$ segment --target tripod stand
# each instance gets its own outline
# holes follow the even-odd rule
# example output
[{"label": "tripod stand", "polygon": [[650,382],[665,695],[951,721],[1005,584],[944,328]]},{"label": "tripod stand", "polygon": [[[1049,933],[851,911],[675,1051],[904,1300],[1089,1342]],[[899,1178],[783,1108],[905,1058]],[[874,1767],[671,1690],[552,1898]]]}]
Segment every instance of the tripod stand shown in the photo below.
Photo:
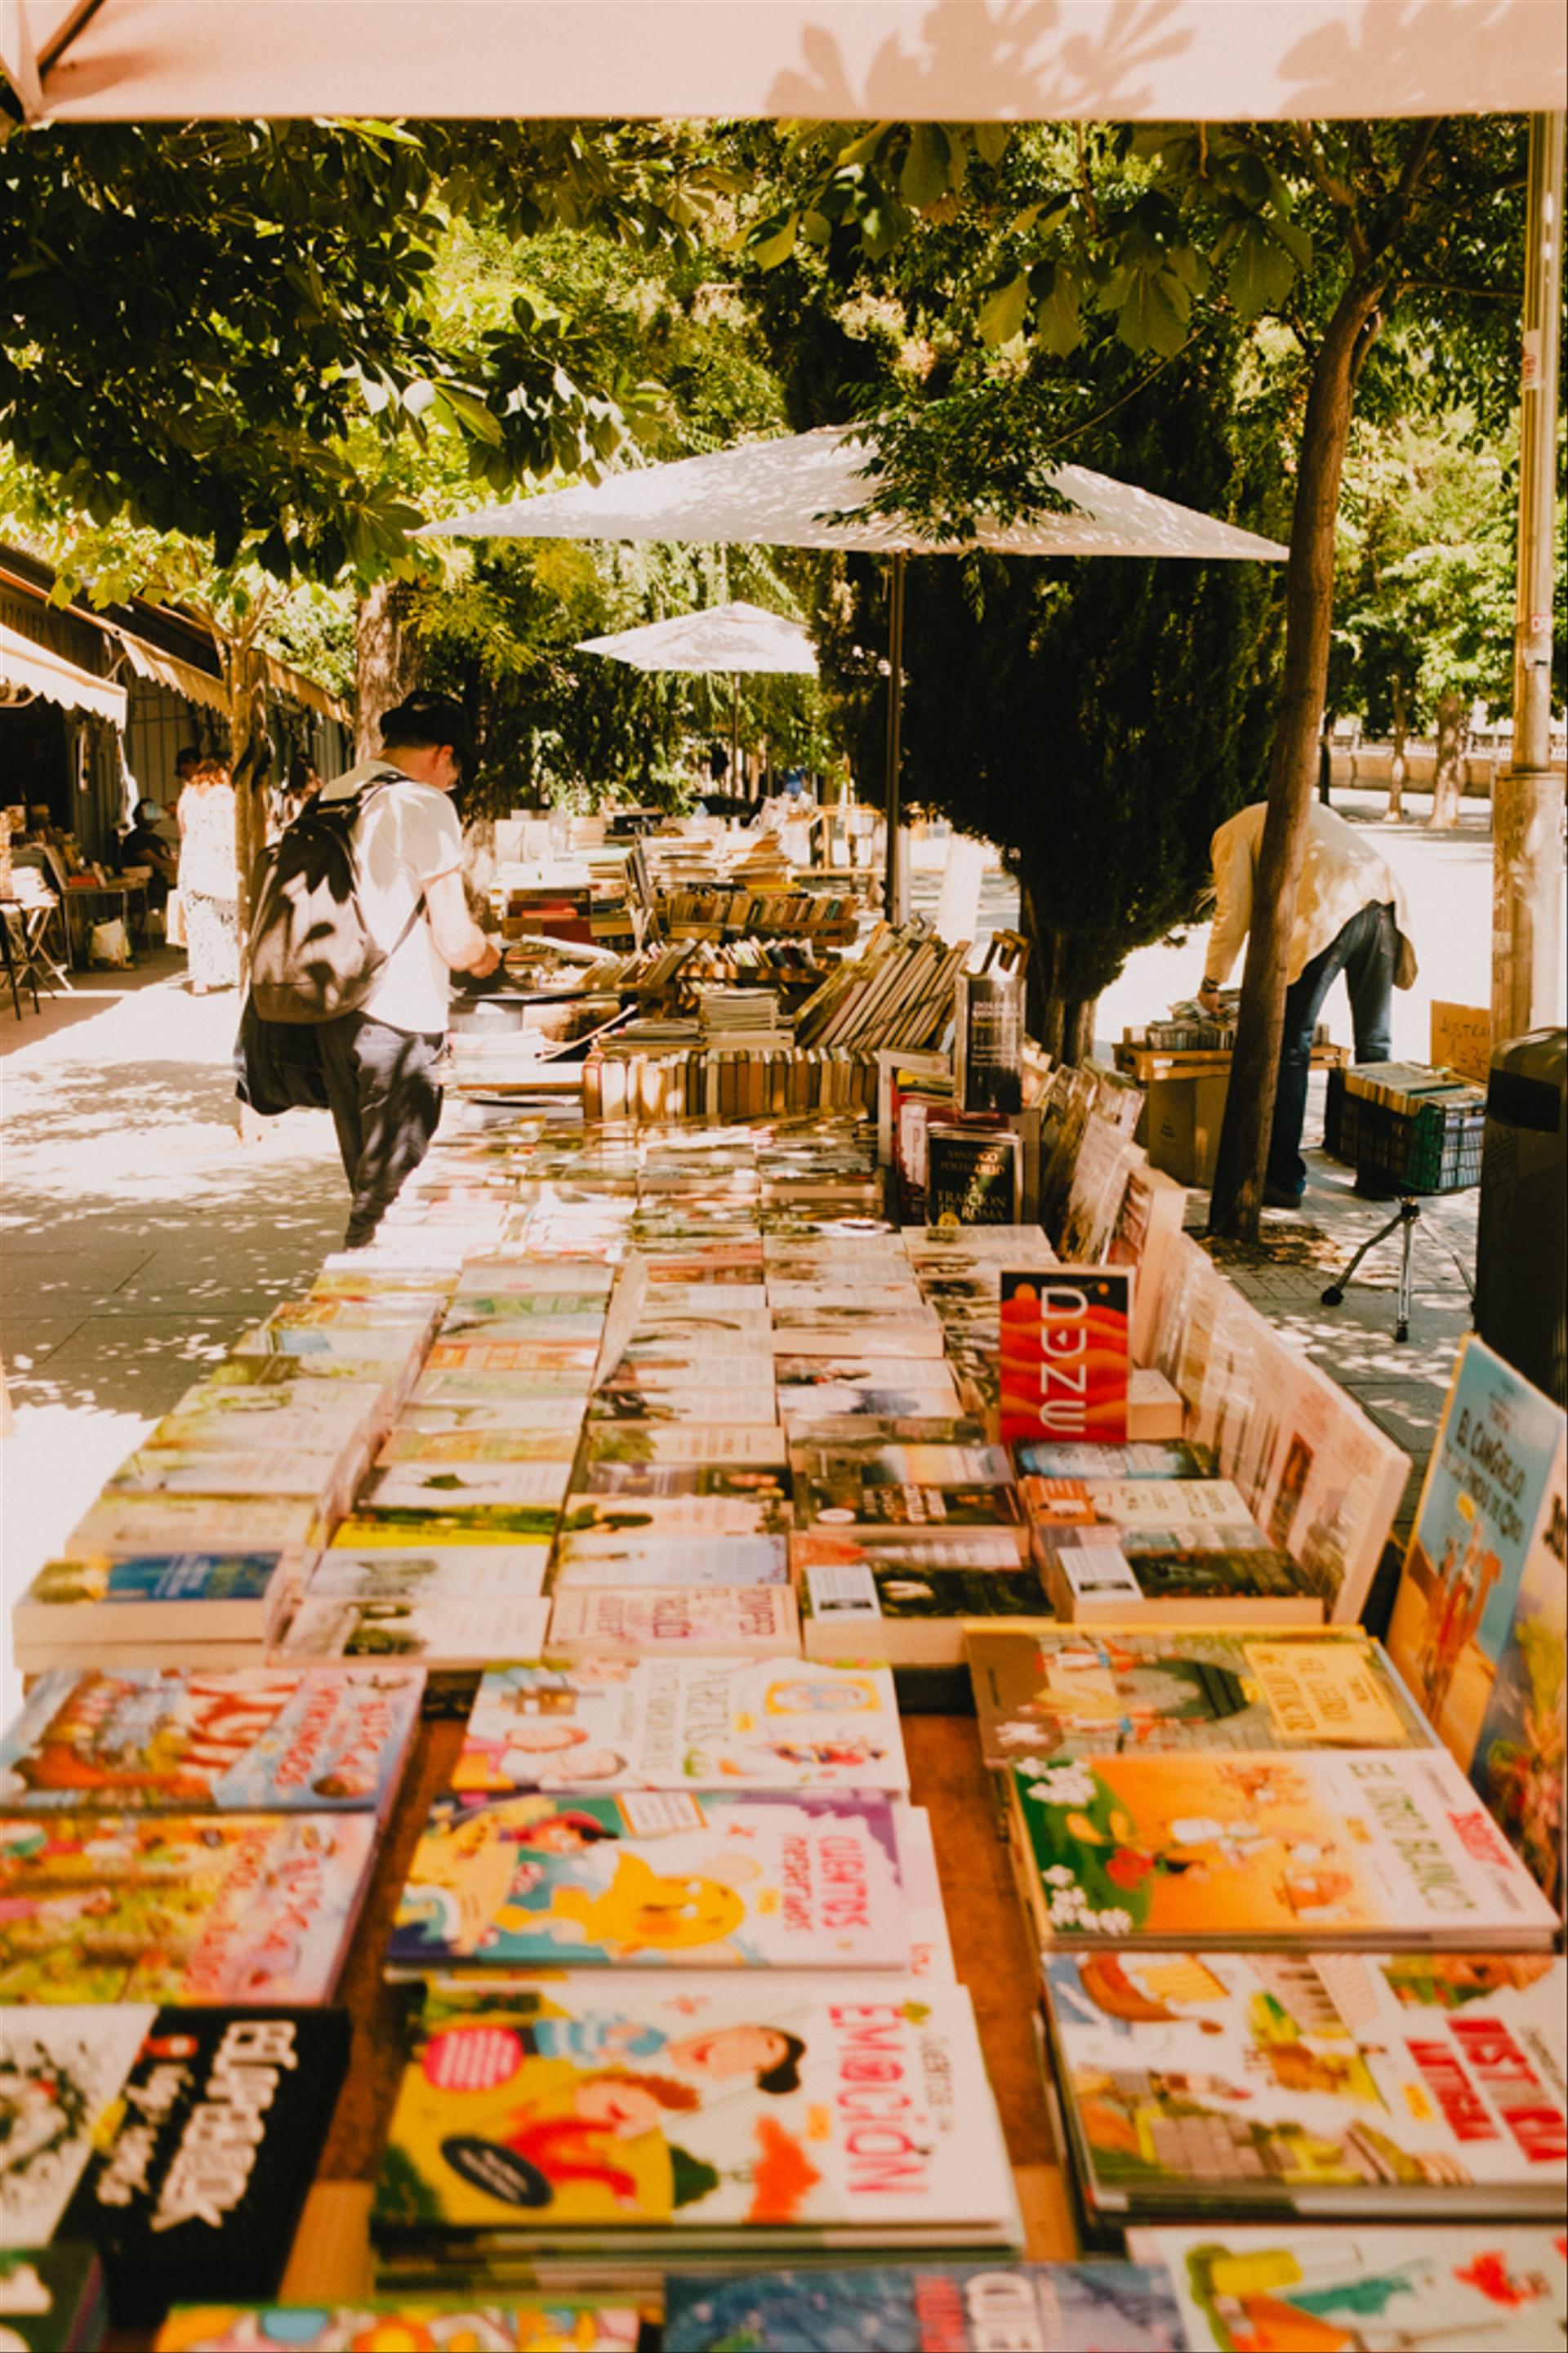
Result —
[{"label": "tripod stand", "polygon": [[[1397,1229],[1400,1234],[1400,1261],[1396,1287],[1394,1340],[1402,1343],[1408,1339],[1412,1289],[1413,1244],[1422,1216],[1420,1201],[1408,1193],[1402,1193],[1394,1215],[1357,1248],[1342,1274],[1320,1294],[1323,1306],[1339,1306],[1363,1260]],[[1459,1271],[1473,1313],[1475,1290],[1463,1263],[1447,1243],[1434,1236]]]}]

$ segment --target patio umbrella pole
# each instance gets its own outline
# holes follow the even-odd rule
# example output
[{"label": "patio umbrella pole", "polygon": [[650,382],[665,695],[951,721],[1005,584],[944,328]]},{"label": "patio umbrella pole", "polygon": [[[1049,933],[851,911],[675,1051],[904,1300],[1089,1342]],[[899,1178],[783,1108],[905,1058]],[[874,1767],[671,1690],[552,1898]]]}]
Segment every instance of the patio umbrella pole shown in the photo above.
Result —
[{"label": "patio umbrella pole", "polygon": [[885,916],[892,923],[903,919],[900,852],[902,666],[905,555],[895,552],[890,560],[888,718],[885,792],[886,825],[885,862]]},{"label": "patio umbrella pole", "polygon": [[732,694],[731,740],[731,763],[729,786],[731,795],[740,795],[739,746],[740,729],[739,721],[739,672],[731,674]]}]

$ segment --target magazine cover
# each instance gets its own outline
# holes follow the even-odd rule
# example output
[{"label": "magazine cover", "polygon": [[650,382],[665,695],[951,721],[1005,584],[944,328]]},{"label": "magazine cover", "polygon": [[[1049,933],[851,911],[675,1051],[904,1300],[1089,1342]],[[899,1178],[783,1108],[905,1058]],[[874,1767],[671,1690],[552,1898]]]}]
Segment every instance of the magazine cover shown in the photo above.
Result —
[{"label": "magazine cover", "polygon": [[917,2266],[750,2272],[740,2277],[674,2274],[667,2277],[663,2353],[1184,2353],[1188,2338],[1165,2266],[1115,2262],[967,2266],[922,2262]]},{"label": "magazine cover", "polygon": [[395,1973],[473,1968],[719,1966],[908,1969],[910,1941],[899,1860],[898,1815],[889,1800],[848,1795],[628,1792],[615,1798],[575,1792],[437,1800],[412,1860],[387,1951]]},{"label": "magazine cover", "polygon": [[189,1673],[174,1669],[56,1671],[37,1683],[18,1717],[0,1735],[0,1804],[20,1810],[165,1809],[366,1810],[383,1820],[395,1792],[420,1710],[425,1677],[412,1670],[310,1672],[272,1668],[218,1674]]},{"label": "magazine cover", "polygon": [[482,1678],[450,1784],[459,1793],[489,1794],[531,1788],[698,1788],[776,1786],[908,1790],[908,1772],[890,1676],[877,1668],[803,1667],[798,1659],[673,1659],[604,1662],[574,1670],[525,1665],[493,1668]]},{"label": "magazine cover", "polygon": [[1444,1749],[1256,1753],[1245,1757],[1099,1755],[1033,1767],[1013,1764],[1013,1798],[1027,1888],[1043,1939],[1091,1937],[1222,1946],[1278,1937],[1301,1947],[1315,1935],[1340,1942],[1461,1943],[1523,1949],[1550,1942],[1557,1918]]},{"label": "magazine cover", "polygon": [[993,1771],[1033,1758],[1209,1750],[1428,1747],[1431,1736],[1379,1646],[1356,1629],[1266,1637],[1223,1631],[975,1628],[965,1638],[984,1763]]},{"label": "magazine cover", "polygon": [[592,1981],[565,1976],[547,1983],[470,1989],[437,1981],[416,2024],[375,2199],[374,2226],[384,2249],[395,2253],[400,2237],[461,2247],[464,2231],[530,2232],[548,2224],[606,2232],[743,2231],[746,2250],[842,2233],[929,2232],[948,2243],[1013,2244],[1018,2232],[1013,2187],[967,1996],[962,1989],[888,1979],[845,1990],[841,1978]]},{"label": "magazine cover", "polygon": [[1563,1894],[1565,1646],[1568,1636],[1568,1531],[1564,1498],[1564,1419],[1562,1411],[1473,1335],[1463,1345],[1432,1455],[1389,1629],[1389,1652],[1434,1725],[1542,1885],[1561,1904]]},{"label": "magazine cover", "polygon": [[1303,2216],[1562,2215],[1568,2143],[1563,2068],[1568,2052],[1568,1968],[1548,1956],[1144,1953],[1126,1950],[1046,1961],[1045,1980],[1063,2103],[1089,2204],[1111,2214],[1201,2216],[1288,2201]]},{"label": "magazine cover", "polygon": [[637,2353],[641,2316],[636,2304],[602,2302],[555,2292],[526,2300],[465,2305],[449,2297],[438,2303],[400,2298],[335,2306],[175,2306],[154,2341],[153,2353]]},{"label": "magazine cover", "polygon": [[317,1812],[289,1815],[11,1814],[0,1820],[0,2003],[122,2002],[142,2000],[252,2004],[325,2001],[332,1990],[374,1857],[377,1826],[370,1815]]},{"label": "magazine cover", "polygon": [[275,2293],[348,2060],[350,2021],[342,2010],[296,2008],[170,2009],[142,2002],[89,2007],[14,2008],[0,2011],[0,2066],[6,2128],[0,2139],[0,2203],[7,2238],[40,2245],[54,2236],[94,2246],[106,2265],[116,2322],[166,2301],[171,2292],[265,2295]]},{"label": "magazine cover", "polygon": [[1352,2221],[1326,2230],[1211,2222],[1200,2228],[1148,2225],[1129,2234],[1133,2260],[1166,2267],[1194,2353],[1263,2353],[1263,2348],[1306,2348],[1316,2353],[1358,2353],[1358,2348],[1419,2348],[1426,2353],[1538,2353],[1568,2338],[1568,2263],[1563,2230],[1453,2222],[1443,2228],[1383,2227]]},{"label": "magazine cover", "polygon": [[1119,1442],[1126,1439],[1133,1275],[1131,1268],[1085,1267],[1002,1271],[1000,1283],[1001,1377],[1001,1438],[1004,1443],[1039,1440]]}]

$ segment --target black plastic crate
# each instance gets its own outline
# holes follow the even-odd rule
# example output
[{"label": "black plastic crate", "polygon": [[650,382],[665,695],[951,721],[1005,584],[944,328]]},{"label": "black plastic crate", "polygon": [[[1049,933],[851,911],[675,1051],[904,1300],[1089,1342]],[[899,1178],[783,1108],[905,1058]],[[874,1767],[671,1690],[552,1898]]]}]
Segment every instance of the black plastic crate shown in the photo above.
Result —
[{"label": "black plastic crate", "polygon": [[1323,1147],[1331,1156],[1354,1166],[1360,1174],[1375,1177],[1410,1193],[1436,1193],[1466,1189],[1479,1183],[1486,1115],[1485,1104],[1421,1103],[1412,1112],[1401,1112],[1355,1093],[1347,1087],[1343,1071],[1329,1072]]}]

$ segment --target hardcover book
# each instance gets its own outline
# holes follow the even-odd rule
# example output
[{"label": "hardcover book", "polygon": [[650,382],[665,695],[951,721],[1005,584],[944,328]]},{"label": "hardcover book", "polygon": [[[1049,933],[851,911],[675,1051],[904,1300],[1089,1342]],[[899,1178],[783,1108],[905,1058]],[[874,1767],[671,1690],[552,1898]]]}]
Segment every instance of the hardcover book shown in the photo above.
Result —
[{"label": "hardcover book", "polygon": [[960,1988],[882,1978],[847,1987],[843,1978],[591,1978],[568,1977],[490,1990],[436,1983],[416,2022],[375,2198],[373,2229],[390,2263],[438,2253],[460,2260],[470,2243],[486,2262],[549,2241],[630,2252],[697,2245],[752,2262],[763,2250],[921,2242],[949,2247],[1016,2245],[1021,2224],[967,1994]]},{"label": "hardcover book", "polygon": [[374,1859],[377,1826],[370,1814],[13,1814],[0,1820],[0,2002],[22,2004],[154,2000],[245,2005],[327,2000],[333,1989]]},{"label": "hardcover book", "polygon": [[1381,2226],[1352,2219],[1324,2230],[1289,2224],[1234,2224],[1222,2218],[1194,2228],[1144,2226],[1128,2234],[1134,2261],[1165,2265],[1194,2353],[1246,2353],[1264,2346],[1349,2349],[1375,2342],[1445,2353],[1537,2353],[1568,2337],[1568,2268],[1562,2229],[1447,2221],[1443,2227]]},{"label": "hardcover book", "polygon": [[546,1648],[551,1655],[571,1660],[623,1661],[643,1657],[704,1658],[749,1654],[765,1658],[795,1657],[801,1645],[795,1594],[787,1584],[616,1588],[584,1585],[558,1591],[552,1599]]},{"label": "hardcover book", "polygon": [[361,1672],[267,1669],[209,1675],[147,1669],[58,1671],[37,1682],[20,1714],[0,1735],[0,1803],[18,1810],[367,1810],[383,1820],[395,1794],[420,1712],[424,1676],[407,1670]]},{"label": "hardcover book", "polygon": [[1432,1454],[1389,1630],[1389,1651],[1436,1727],[1542,1886],[1562,1905],[1564,1893],[1563,1816],[1565,1663],[1568,1659],[1568,1519],[1565,1515],[1564,1417],[1560,1409],[1472,1335],[1464,1343]]},{"label": "hardcover book", "polygon": [[1455,1945],[1522,1950],[1550,1944],[1557,1918],[1445,1750],[1253,1752],[1249,1755],[1089,1756],[1038,1767],[1012,1766],[1013,1826],[1021,1886],[1043,1943],[1132,1939],[1146,1946],[1312,1944]]},{"label": "hardcover book", "polygon": [[1173,2284],[1163,2263],[1094,2263],[969,2266],[922,2262],[913,2268],[879,2266],[748,2273],[738,2277],[676,2274],[667,2278],[663,2353],[1184,2353],[1188,2341]]},{"label": "hardcover book", "polygon": [[479,1799],[456,1796],[437,1800],[415,1853],[388,1946],[389,1975],[571,1967],[909,1968],[910,1937],[899,1860],[898,1811],[887,1799],[856,1795],[626,1792],[616,1798],[572,1791]]},{"label": "hardcover book", "polygon": [[650,1658],[582,1673],[531,1665],[495,1668],[481,1682],[450,1782],[457,1792],[488,1794],[531,1788],[705,1788],[786,1787],[908,1790],[908,1773],[890,1677],[879,1669],[802,1668],[798,1660]]},{"label": "hardcover book", "polygon": [[1568,2147],[1563,2072],[1568,2054],[1568,1968],[1547,1956],[1212,1951],[1152,1954],[1132,1946],[1091,1956],[1053,1957],[1044,1965],[1048,2016],[1066,2118],[1084,2196],[1094,2214],[1126,2219],[1235,2217],[1286,2206],[1303,2219],[1561,2218]]},{"label": "hardcover book", "polygon": [[994,1628],[974,1625],[966,1629],[965,1642],[984,1762],[995,1773],[1012,1763],[1104,1754],[1428,1746],[1431,1736],[1380,1646],[1355,1629],[1272,1635],[1218,1630],[1164,1633],[1152,1629]]},{"label": "hardcover book", "polygon": [[[9,2129],[0,2140],[0,2201],[7,2238],[36,2246],[83,2242],[97,2250],[108,2274],[116,2321],[122,2324],[162,2306],[172,2293],[266,2296],[276,2290],[348,2060],[350,2021],[342,2010],[277,2007],[264,2001],[244,2009],[159,2008],[151,2002],[7,2010],[0,2013],[0,2066],[4,2067]],[[58,2353],[69,2342],[63,2335],[41,2340]]]}]

